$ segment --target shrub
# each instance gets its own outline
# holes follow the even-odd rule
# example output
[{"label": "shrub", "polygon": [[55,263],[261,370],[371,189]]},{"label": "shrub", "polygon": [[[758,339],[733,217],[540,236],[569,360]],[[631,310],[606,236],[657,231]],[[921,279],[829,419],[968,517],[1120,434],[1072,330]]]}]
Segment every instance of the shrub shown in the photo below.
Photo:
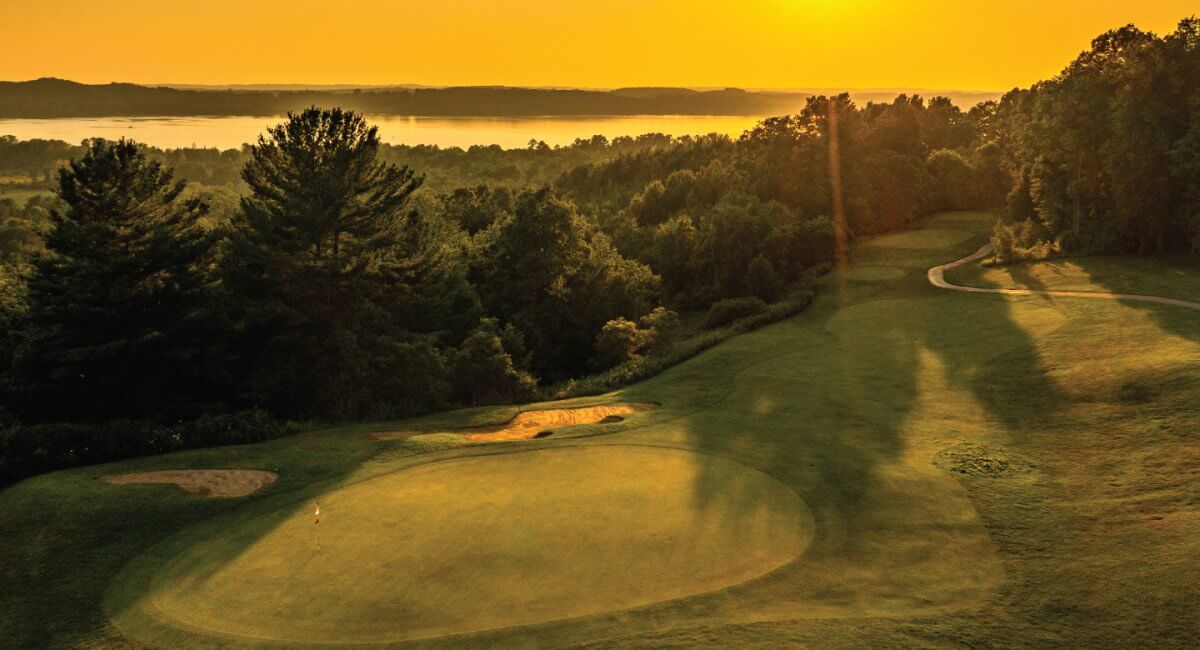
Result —
[{"label": "shrub", "polygon": [[500,331],[494,319],[483,319],[483,324],[473,332],[450,356],[451,375],[457,398],[462,402],[469,405],[508,403],[530,398],[536,390],[536,379],[515,365],[510,350],[515,348],[519,352],[524,348],[519,333],[512,329]]},{"label": "shrub", "polygon": [[653,331],[640,329],[636,323],[623,318],[618,318],[609,321],[603,326],[596,339],[595,352],[592,362],[593,366],[600,369],[609,368],[640,358],[638,353],[653,339]]},{"label": "shrub", "polygon": [[1010,226],[999,220],[995,225],[991,241],[994,250],[986,262],[990,265],[1003,265],[1012,263],[1045,260],[1062,253],[1062,245],[1058,240],[1048,241],[1044,228],[1032,220],[1025,220]]},{"label": "shrub", "polygon": [[262,410],[252,410],[240,412],[203,415],[197,420],[178,426],[182,447],[194,447],[252,443],[278,438],[285,434],[285,428],[267,412]]},{"label": "shrub", "polygon": [[762,299],[755,297],[743,297],[723,300],[713,303],[708,312],[705,321],[705,329],[714,329],[725,326],[747,317],[762,313],[767,310],[767,305]]},{"label": "shrub", "polygon": [[681,324],[678,312],[659,306],[638,320],[638,326],[649,333],[649,340],[646,345],[646,349],[658,350],[671,341]]},{"label": "shrub", "polygon": [[768,259],[760,253],[751,261],[746,274],[746,284],[751,295],[766,301],[772,301],[778,298],[783,288],[783,282]]}]

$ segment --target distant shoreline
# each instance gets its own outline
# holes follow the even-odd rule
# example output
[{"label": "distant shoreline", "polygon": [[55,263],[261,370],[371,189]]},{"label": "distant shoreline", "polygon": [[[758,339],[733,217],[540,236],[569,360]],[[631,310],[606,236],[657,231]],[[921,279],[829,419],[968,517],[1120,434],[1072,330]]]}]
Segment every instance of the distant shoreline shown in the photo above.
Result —
[{"label": "distant shoreline", "polygon": [[[443,118],[584,118],[654,116],[765,116],[799,112],[813,92],[785,91],[748,91],[739,89],[697,90],[682,88],[627,88],[611,90],[589,90],[501,87],[413,87],[302,89],[203,89],[118,83],[94,85],[50,78],[19,82],[0,82],[0,119],[228,117],[274,117],[311,106],[339,106],[368,115]],[[964,109],[984,100],[998,98],[1002,94],[967,91],[932,91],[922,97],[946,96]],[[848,90],[855,102],[890,102],[899,92],[885,90]]]},{"label": "distant shoreline", "polygon": [[[531,141],[543,142],[552,147],[570,145],[578,139],[636,137],[650,133],[677,136],[698,136],[715,133],[735,138],[767,116],[659,115],[625,116],[423,116],[367,115],[368,122],[378,129],[381,139],[387,143],[448,148],[497,145],[505,149],[525,149]],[[22,118],[0,118],[0,137],[10,135],[20,140],[54,140],[74,144],[89,138],[117,139],[126,137],[148,145],[166,149],[193,148],[237,149],[252,143],[272,125],[287,118],[280,115],[265,116],[149,116]]]}]

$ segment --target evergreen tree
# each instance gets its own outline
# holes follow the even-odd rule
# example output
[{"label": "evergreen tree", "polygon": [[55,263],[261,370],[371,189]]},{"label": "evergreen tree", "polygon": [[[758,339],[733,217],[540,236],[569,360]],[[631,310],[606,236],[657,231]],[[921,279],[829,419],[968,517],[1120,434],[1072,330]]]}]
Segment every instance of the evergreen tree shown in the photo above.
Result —
[{"label": "evergreen tree", "polygon": [[183,199],[184,182],[174,182],[172,170],[148,159],[135,142],[90,141],[85,154],[58,172],[59,193],[66,211],[55,211],[45,243],[46,253],[35,259],[28,289],[29,312],[24,324],[22,349],[18,353],[15,384],[28,391],[19,402],[25,419],[98,420],[112,418],[175,417],[194,413],[199,403],[215,397],[210,383],[218,346],[212,327],[212,237],[197,224],[207,209],[203,201]]},{"label": "evergreen tree", "polygon": [[249,380],[245,389],[252,398],[288,415],[351,416],[369,413],[413,413],[445,401],[445,362],[433,336],[414,333],[402,328],[402,304],[414,293],[409,281],[425,261],[412,246],[422,230],[415,216],[405,214],[406,202],[422,181],[410,169],[382,163],[378,158],[380,143],[376,129],[352,112],[311,108],[270,129],[253,147],[242,176],[250,190],[231,224],[225,276],[243,317],[246,334],[241,346]]}]

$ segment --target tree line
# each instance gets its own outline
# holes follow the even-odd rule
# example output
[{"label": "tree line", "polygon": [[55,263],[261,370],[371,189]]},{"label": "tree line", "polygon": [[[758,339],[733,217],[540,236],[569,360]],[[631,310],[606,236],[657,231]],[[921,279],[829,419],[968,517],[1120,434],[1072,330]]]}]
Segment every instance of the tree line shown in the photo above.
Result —
[{"label": "tree line", "polygon": [[[786,315],[807,302],[769,310],[835,254],[830,202],[829,115],[837,112],[850,236],[896,229],[933,210],[985,205],[998,193],[990,149],[977,146],[975,119],[944,100],[909,97],[858,108],[845,96],[812,99],[800,115],[768,119],[736,141],[723,136],[579,141],[570,155],[590,158],[546,183],[525,186],[479,183],[444,191],[421,190],[424,178],[411,167],[389,161],[376,130],[354,111],[312,108],[292,115],[239,154],[239,191],[214,219],[211,197],[191,190],[160,152],[126,141],[89,141],[55,172],[56,198],[0,203],[10,244],[2,251],[0,386],[4,413],[26,449],[64,422],[90,425],[108,437],[117,421],[154,434],[153,449],[203,443],[200,431],[237,429],[236,419],[163,434],[161,427],[244,412],[260,427],[263,412],[285,419],[350,419],[404,417],[447,407],[528,400],[548,385],[635,363],[680,335],[680,313],[710,312],[699,327],[720,328],[767,313]],[[524,155],[536,159],[548,150],[534,142]],[[490,148],[472,148],[462,156],[496,156]]]},{"label": "tree line", "polygon": [[985,137],[995,142],[1015,180],[1007,199],[1012,225],[999,224],[994,238],[997,262],[1036,259],[1063,252],[1152,254],[1173,251],[1200,251],[1200,19],[1185,18],[1174,32],[1161,37],[1129,25],[1105,33],[1056,77],[1005,95],[1000,101],[979,106]]},{"label": "tree line", "polygon": [[[378,154],[383,161],[422,170],[422,191],[440,193],[467,186],[486,184],[520,187],[549,183],[567,170],[582,164],[600,161],[652,148],[670,147],[673,143],[689,140],[658,133],[648,133],[636,136],[578,138],[569,145],[552,147],[535,139],[522,149],[504,149],[497,145],[474,145],[467,148],[381,143]],[[173,168],[176,177],[189,181],[190,191],[204,195],[219,217],[231,215],[236,208],[237,198],[247,190],[240,173],[250,156],[249,145],[238,149],[193,148],[167,149],[143,146],[149,157]],[[57,186],[57,170],[69,160],[83,155],[86,147],[55,140],[19,140],[13,136],[0,136],[0,181],[10,187],[34,190],[54,190]]]}]

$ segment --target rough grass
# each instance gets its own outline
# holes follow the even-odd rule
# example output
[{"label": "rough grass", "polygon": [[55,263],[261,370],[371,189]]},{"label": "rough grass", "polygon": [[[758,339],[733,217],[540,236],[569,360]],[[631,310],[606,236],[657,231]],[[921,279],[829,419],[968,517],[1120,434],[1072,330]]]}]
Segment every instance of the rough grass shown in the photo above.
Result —
[{"label": "rough grass", "polygon": [[[5,646],[154,644],[173,647],[300,642],[284,620],[303,627],[314,602],[330,603],[314,639],[400,639],[462,631],[425,642],[435,646],[992,646],[1191,647],[1200,642],[1200,472],[1195,463],[1200,446],[1200,321],[1193,312],[1155,305],[960,294],[929,287],[923,269],[974,251],[985,239],[995,215],[960,213],[936,217],[917,230],[859,246],[851,264],[903,270],[865,283],[833,272],[812,308],[791,319],[736,336],[640,384],[570,404],[622,401],[663,403],[663,408],[542,440],[429,449],[366,440],[365,432],[396,426],[382,423],[307,433],[256,445],[194,451],[41,475],[0,492],[0,636]],[[278,471],[280,480],[251,497],[230,501],[199,500],[168,486],[112,486],[92,480],[96,474],[182,467],[245,467]],[[268,563],[300,546],[312,501],[331,504],[345,532],[331,585]],[[712,570],[730,569],[738,581],[775,563],[749,561],[777,545],[727,532],[805,509],[813,536],[799,557],[739,584],[710,579]],[[1170,264],[1109,259],[1095,284],[1109,290],[1193,290]],[[403,425],[426,429],[504,421],[517,409],[507,407],[446,414]],[[260,595],[252,608],[219,607],[204,596],[237,598],[242,587]],[[580,445],[603,454],[572,463],[541,462]],[[679,467],[656,465],[634,449],[678,454]],[[1013,268],[987,270],[979,283],[1017,282]],[[657,589],[645,565],[662,572],[669,590],[638,596],[636,589]],[[256,626],[258,638],[224,636],[242,624]],[[588,563],[628,574],[601,577]],[[461,593],[475,587],[483,597],[465,603]],[[787,487],[785,498],[754,485]],[[145,606],[158,593],[164,611]]]}]

